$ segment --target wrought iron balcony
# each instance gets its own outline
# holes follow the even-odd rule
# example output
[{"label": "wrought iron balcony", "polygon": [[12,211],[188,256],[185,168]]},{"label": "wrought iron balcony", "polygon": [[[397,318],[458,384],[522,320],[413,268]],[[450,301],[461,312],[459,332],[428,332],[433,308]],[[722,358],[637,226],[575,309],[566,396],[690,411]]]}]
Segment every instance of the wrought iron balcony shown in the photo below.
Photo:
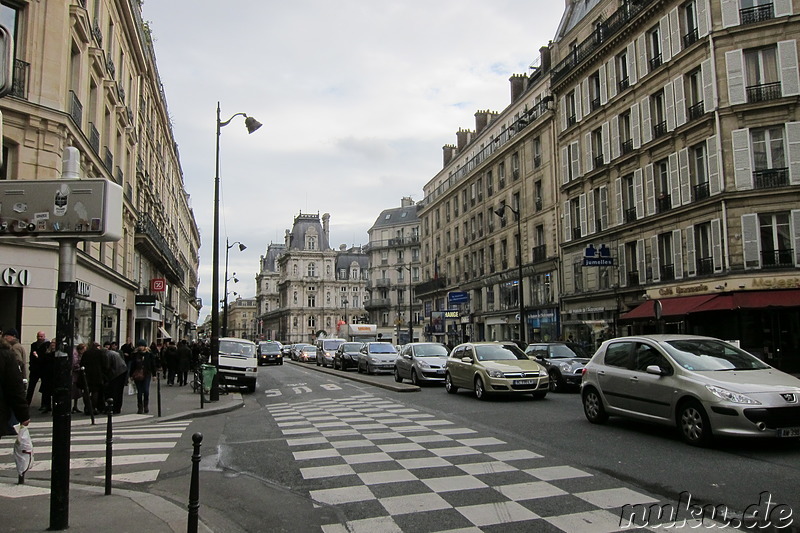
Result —
[{"label": "wrought iron balcony", "polygon": [[671,199],[671,195],[667,194],[661,194],[656,200],[657,213],[662,213],[667,211],[671,209],[672,205]]},{"label": "wrought iron balcony", "polygon": [[634,208],[631,208],[625,209],[624,214],[624,218],[626,223],[632,223],[636,221],[637,219],[636,210],[635,206]]},{"label": "wrought iron balcony", "polygon": [[537,246],[532,249],[532,258],[534,263],[539,262],[545,261],[547,259],[546,248],[546,244],[541,245]]},{"label": "wrought iron balcony", "polygon": [[782,97],[781,82],[777,82],[748,86],[746,89],[748,103],[754,103],[778,99]]},{"label": "wrought iron balcony", "polygon": [[638,269],[633,271],[630,271],[627,273],[628,277],[628,285],[639,285],[640,283],[640,277]]},{"label": "wrought iron balcony", "polygon": [[69,95],[70,100],[69,103],[69,109],[70,115],[72,119],[76,126],[80,129],[82,125],[82,117],[83,107],[80,101],[74,91],[70,90]]},{"label": "wrought iron balcony", "polygon": [[595,169],[596,168],[600,168],[605,164],[604,161],[604,157],[602,153],[601,154],[594,156],[593,160]]},{"label": "wrought iron balcony", "polygon": [[149,214],[143,212],[139,218],[136,225],[136,235],[135,244],[143,250],[151,252],[147,255],[171,278],[174,283],[182,284],[184,277],[184,271],[170,248],[168,243],[155,224]]},{"label": "wrought iron balcony", "polygon": [[27,100],[27,81],[30,64],[22,60],[14,59],[14,65],[12,87],[10,95]]},{"label": "wrought iron balcony", "polygon": [[699,33],[697,28],[694,28],[687,33],[683,37],[684,48],[687,48],[699,39]]},{"label": "wrought iron balcony", "polygon": [[630,84],[628,76],[624,78],[619,80],[618,83],[618,87],[620,92],[621,92],[628,88]]},{"label": "wrought iron balcony", "polygon": [[660,265],[660,269],[661,281],[671,281],[675,279],[674,268],[674,264],[668,264],[664,265]]},{"label": "wrought iron balcony", "polygon": [[653,135],[654,139],[666,135],[668,131],[667,126],[666,120],[665,120],[658,123],[653,126]]},{"label": "wrought iron balcony", "polygon": [[700,101],[688,107],[688,116],[689,120],[694,120],[698,119],[703,116],[704,112],[704,101]]},{"label": "wrought iron balcony", "polygon": [[780,249],[776,250],[761,250],[762,267],[772,267],[777,268],[790,267],[794,267],[794,249]]},{"label": "wrought iron balcony", "polygon": [[765,189],[789,186],[789,173],[788,168],[776,168],[774,169],[756,170],[753,174],[754,185],[756,189]]},{"label": "wrought iron balcony", "polygon": [[693,186],[693,200],[696,202],[708,198],[710,195],[708,182],[704,182]]},{"label": "wrought iron balcony", "polygon": [[653,71],[662,65],[662,54],[659,53],[659,54],[650,59],[649,60],[649,72]]},{"label": "wrought iron balcony", "polygon": [[698,274],[703,275],[709,275],[713,273],[713,259],[710,257],[705,257],[697,259],[697,268]]},{"label": "wrought iron balcony", "polygon": [[774,13],[773,4],[771,3],[740,9],[740,21],[742,25],[755,23],[774,18]]},{"label": "wrought iron balcony", "polygon": [[99,132],[96,127],[94,123],[89,123],[89,131],[90,129],[89,138],[90,145],[99,156],[100,148],[100,139]]},{"label": "wrought iron balcony", "polygon": [[623,155],[627,154],[632,153],[634,149],[633,146],[633,141],[632,139],[628,139],[621,142],[620,147],[621,152]]}]

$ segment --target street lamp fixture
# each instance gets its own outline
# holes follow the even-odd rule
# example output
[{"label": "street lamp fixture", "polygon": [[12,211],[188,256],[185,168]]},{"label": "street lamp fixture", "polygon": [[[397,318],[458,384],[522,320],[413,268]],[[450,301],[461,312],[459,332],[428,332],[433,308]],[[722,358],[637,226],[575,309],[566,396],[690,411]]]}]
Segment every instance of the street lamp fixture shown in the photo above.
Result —
[{"label": "street lamp fixture", "polygon": [[[219,310],[218,302],[219,298],[219,186],[220,181],[219,170],[220,136],[221,128],[227,125],[237,116],[245,116],[245,126],[250,135],[262,126],[257,120],[242,113],[236,113],[224,122],[220,120],[220,106],[218,101],[216,116],[215,184],[214,201],[213,242],[212,277],[212,285],[211,334],[210,354],[211,358],[211,364],[215,366],[218,374],[219,368],[219,339],[220,335]],[[212,383],[209,397],[210,401],[219,401],[219,381],[216,377]]]},{"label": "street lamp fixture", "polygon": [[235,278],[236,274],[235,271],[229,279],[228,277],[228,266],[229,250],[238,244],[239,252],[244,251],[247,247],[239,241],[229,244],[227,238],[226,240],[225,274],[224,291],[224,304],[223,306],[224,314],[222,326],[222,337],[227,337],[228,313],[228,296],[227,283],[232,279],[234,283],[238,283],[238,279]]},{"label": "street lamp fixture", "polygon": [[520,210],[502,202],[499,208],[494,210],[495,214],[502,219],[505,217],[505,210],[506,208],[512,211],[516,218],[518,235],[517,242],[518,289],[519,317],[520,339],[524,346],[527,346],[527,328],[523,297],[524,293],[523,288],[522,248],[521,221]]}]

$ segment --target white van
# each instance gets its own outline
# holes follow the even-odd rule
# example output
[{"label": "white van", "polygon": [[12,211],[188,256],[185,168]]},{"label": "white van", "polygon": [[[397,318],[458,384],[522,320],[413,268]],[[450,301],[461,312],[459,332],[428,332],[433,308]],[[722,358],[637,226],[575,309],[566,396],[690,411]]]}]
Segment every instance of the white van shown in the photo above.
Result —
[{"label": "white van", "polygon": [[244,339],[227,337],[219,338],[219,377],[220,383],[245,385],[251,393],[255,391],[257,382],[258,368],[256,345],[252,342]]}]

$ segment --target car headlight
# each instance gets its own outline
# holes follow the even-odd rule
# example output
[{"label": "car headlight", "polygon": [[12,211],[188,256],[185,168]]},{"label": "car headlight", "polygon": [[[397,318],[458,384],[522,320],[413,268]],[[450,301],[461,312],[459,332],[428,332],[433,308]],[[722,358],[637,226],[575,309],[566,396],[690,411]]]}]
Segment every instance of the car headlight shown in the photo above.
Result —
[{"label": "car headlight", "polygon": [[496,378],[504,378],[505,376],[503,371],[491,369],[487,371],[487,375],[488,373],[489,377]]},{"label": "car headlight", "polygon": [[568,373],[571,369],[570,364],[565,362],[562,362],[557,364],[557,368],[558,367],[560,371]]},{"label": "car headlight", "polygon": [[715,396],[725,401],[736,403],[754,405],[761,404],[758,401],[753,399],[746,395],[738,393],[722,388],[711,385],[706,385],[706,388]]},{"label": "car headlight", "polygon": [[431,367],[430,366],[427,361],[419,360],[418,358],[417,362],[418,366],[423,369],[428,369]]}]

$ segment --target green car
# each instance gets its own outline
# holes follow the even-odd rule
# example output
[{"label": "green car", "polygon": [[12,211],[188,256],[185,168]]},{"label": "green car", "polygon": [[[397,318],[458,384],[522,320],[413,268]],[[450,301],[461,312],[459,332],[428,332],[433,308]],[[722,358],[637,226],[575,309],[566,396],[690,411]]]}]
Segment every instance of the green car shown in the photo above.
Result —
[{"label": "green car", "polygon": [[534,398],[540,399],[545,397],[549,389],[549,378],[547,370],[536,362],[528,358],[518,346],[510,343],[488,342],[477,342],[458,345],[452,350],[446,363],[445,380],[445,388],[448,393],[455,393],[461,388],[474,390],[477,398],[484,401],[492,393],[532,394]]}]

